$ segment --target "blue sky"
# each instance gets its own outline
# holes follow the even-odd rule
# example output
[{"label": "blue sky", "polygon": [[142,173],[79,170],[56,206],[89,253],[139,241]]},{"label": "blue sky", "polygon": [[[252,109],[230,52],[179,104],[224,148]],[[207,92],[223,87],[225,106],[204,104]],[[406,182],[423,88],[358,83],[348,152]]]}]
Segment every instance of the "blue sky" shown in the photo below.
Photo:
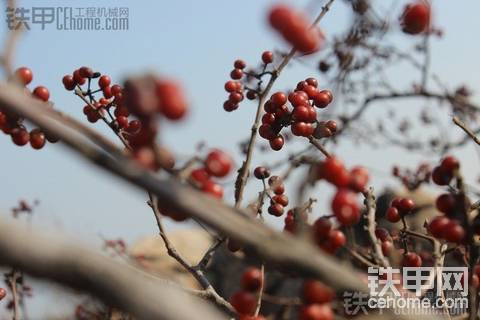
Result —
[{"label": "blue sky", "polygon": [[[180,124],[162,124],[161,140],[182,156],[188,156],[199,141],[206,141],[208,146],[226,149],[236,156],[238,163],[237,142],[247,137],[256,110],[252,102],[243,103],[237,112],[227,113],[221,108],[226,96],[223,87],[236,57],[256,64],[264,50],[286,48],[283,42],[269,29],[265,18],[267,9],[276,1],[264,0],[248,0],[240,2],[214,0],[208,1],[181,0],[175,1],[68,1],[39,0],[20,2],[19,6],[129,7],[130,18],[128,31],[58,31],[51,28],[42,31],[37,28],[25,34],[18,45],[15,66],[28,65],[34,72],[33,85],[46,85],[58,109],[82,120],[82,103],[61,86],[61,76],[83,65],[90,66],[120,82],[126,75],[151,70],[177,79],[183,83],[191,104],[191,113],[188,119]],[[85,242],[98,244],[99,234],[108,237],[124,236],[129,241],[157,233],[153,218],[145,202],[145,194],[131,188],[123,182],[93,167],[60,145],[49,145],[40,152],[14,146],[7,136],[0,135],[1,180],[0,209],[3,215],[20,199],[41,201],[33,220],[35,226],[57,230],[79,238]],[[473,34],[480,29],[480,20],[475,16],[480,10],[480,1],[466,0],[461,3],[446,1],[434,1],[435,19],[445,30],[445,38],[433,41],[432,68],[449,84],[469,83],[475,89],[480,82],[477,59],[480,53],[480,48]],[[379,190],[384,184],[392,163],[416,164],[421,157],[393,148],[374,150],[367,148],[356,148],[352,143],[345,143],[335,150],[349,165],[360,164],[373,168],[373,185]],[[350,18],[342,0],[337,2],[321,24],[328,36],[342,30]],[[317,76],[322,84],[322,77],[312,69],[294,63],[276,84],[275,89],[284,89],[309,76]],[[471,182],[478,173],[476,147],[470,145],[457,153],[465,159],[464,166]],[[407,101],[394,105],[407,116],[417,112],[415,104]],[[298,1],[287,1],[298,7],[318,8],[323,1]],[[395,70],[394,75],[400,84],[410,82],[411,74],[403,70]],[[399,32],[393,39],[401,46],[408,46],[410,39]],[[272,160],[286,157],[287,151],[268,155]],[[377,106],[364,117],[382,116]],[[3,39],[7,26],[0,22],[0,33]],[[233,196],[231,188],[226,192],[226,199],[232,202]],[[326,199],[332,191],[326,188],[320,197]],[[406,2],[402,1],[395,7],[395,16]],[[257,187],[249,194],[253,196],[260,186],[254,181],[250,185]],[[99,124],[93,126],[106,134],[110,133]],[[254,164],[260,164],[266,157],[254,158]],[[319,210],[325,212],[328,205],[319,204]],[[381,5],[391,1],[377,1]],[[436,156],[427,159],[436,162]]]}]

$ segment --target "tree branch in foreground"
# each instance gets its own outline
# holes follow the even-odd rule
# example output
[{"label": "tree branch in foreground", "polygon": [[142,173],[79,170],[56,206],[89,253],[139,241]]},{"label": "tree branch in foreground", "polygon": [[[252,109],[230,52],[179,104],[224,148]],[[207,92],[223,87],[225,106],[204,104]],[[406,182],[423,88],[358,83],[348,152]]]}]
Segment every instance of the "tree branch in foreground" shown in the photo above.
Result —
[{"label": "tree branch in foreground", "polygon": [[172,286],[167,285],[159,279],[151,277],[93,251],[69,242],[62,238],[49,236],[18,224],[10,224],[0,219],[0,264],[17,268],[31,275],[52,280],[70,287],[83,290],[97,297],[109,305],[115,306],[130,313],[139,319],[167,319],[171,320],[190,319],[212,319],[219,320],[228,318],[209,304]]}]

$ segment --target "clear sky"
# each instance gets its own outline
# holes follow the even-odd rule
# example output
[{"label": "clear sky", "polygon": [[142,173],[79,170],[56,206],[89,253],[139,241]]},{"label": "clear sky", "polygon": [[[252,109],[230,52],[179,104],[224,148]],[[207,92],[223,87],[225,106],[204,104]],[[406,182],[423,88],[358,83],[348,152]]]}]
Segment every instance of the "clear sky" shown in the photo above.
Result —
[{"label": "clear sky", "polygon": [[[247,137],[255,113],[255,104],[250,102],[242,103],[240,109],[232,113],[223,112],[222,104],[226,96],[223,87],[235,59],[241,58],[256,65],[263,50],[286,49],[285,45],[269,28],[266,22],[266,10],[276,1],[266,0],[224,1],[219,0],[201,1],[188,0],[166,1],[128,1],[124,0],[76,1],[33,0],[20,2],[19,6],[70,7],[129,7],[129,31],[57,31],[51,26],[42,31],[37,26],[22,36],[15,59],[15,66],[29,66],[34,72],[33,85],[46,85],[57,108],[83,120],[82,103],[60,85],[62,76],[85,64],[107,75],[119,82],[128,74],[151,70],[176,78],[183,83],[191,104],[191,113],[188,119],[180,124],[166,124],[162,127],[161,140],[183,157],[188,156],[199,141],[206,141],[208,146],[226,149],[235,155],[239,164],[237,142]],[[3,215],[20,199],[41,201],[33,220],[34,225],[59,230],[90,243],[98,243],[99,235],[107,237],[124,237],[129,241],[157,233],[153,218],[145,203],[146,197],[142,192],[132,189],[123,182],[93,167],[60,145],[49,145],[40,152],[14,146],[6,135],[0,135],[1,170],[0,209]],[[468,83],[475,90],[480,82],[478,59],[480,48],[474,34],[480,27],[477,14],[480,10],[480,2],[475,0],[453,1],[434,1],[435,19],[445,32],[443,39],[433,41],[432,67],[449,85]],[[421,157],[393,148],[374,150],[366,147],[356,148],[352,143],[344,143],[334,151],[349,164],[363,164],[373,169],[373,185],[379,190],[384,184],[392,163],[415,164]],[[328,37],[345,27],[350,18],[343,1],[337,1],[321,24]],[[317,76],[322,84],[322,76],[313,69],[294,63],[282,76],[275,89],[284,89],[309,76]],[[464,167],[471,182],[478,174],[478,158],[471,144],[458,153],[465,159]],[[299,8],[313,8],[315,13],[323,1],[298,1],[287,1]],[[394,105],[407,115],[417,112],[414,105],[407,102]],[[409,83],[411,74],[398,69],[394,74],[400,83]],[[409,39],[397,31],[395,38],[400,46],[407,45]],[[269,155],[277,160],[289,154],[285,151]],[[6,32],[6,25],[1,18],[0,33],[3,39]],[[407,1],[399,1],[395,11],[395,17]],[[226,193],[226,199],[232,202],[233,194],[230,187]],[[365,115],[373,117],[381,114],[375,109]],[[108,134],[107,130],[99,123],[93,126]],[[257,187],[249,194],[253,196],[260,186],[255,182],[250,183]],[[332,191],[327,189],[319,197],[326,198]],[[258,164],[266,158],[254,158],[254,164]],[[328,205],[319,204],[324,212]],[[388,2],[382,0],[377,2],[383,5]],[[319,59],[312,58],[312,65]],[[436,156],[427,159],[437,161]],[[233,181],[232,176],[225,181]]]}]

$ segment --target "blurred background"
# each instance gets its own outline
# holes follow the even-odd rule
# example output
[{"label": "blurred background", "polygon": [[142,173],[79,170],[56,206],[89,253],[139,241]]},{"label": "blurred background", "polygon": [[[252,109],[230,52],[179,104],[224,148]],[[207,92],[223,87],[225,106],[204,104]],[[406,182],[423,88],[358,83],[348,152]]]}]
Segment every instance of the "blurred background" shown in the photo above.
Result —
[{"label": "blurred background", "polygon": [[[34,71],[34,79],[30,86],[44,85],[49,89],[56,108],[86,122],[82,112],[83,102],[62,87],[62,76],[84,65],[111,76],[113,82],[120,82],[128,75],[151,70],[181,81],[190,100],[190,112],[187,119],[179,123],[162,123],[160,136],[163,144],[173,150],[180,162],[195,153],[195,147],[202,141],[209,148],[221,148],[234,156],[238,168],[241,163],[240,142],[248,138],[257,103],[245,100],[235,112],[227,113],[221,107],[227,96],[223,88],[235,59],[240,58],[253,66],[259,63],[261,53],[266,50],[288,50],[288,46],[269,28],[266,17],[269,8],[278,1],[262,0],[248,0],[240,2],[213,0],[205,2],[189,0],[167,1],[69,1],[37,0],[18,2],[17,7],[128,8],[129,30],[107,31],[85,31],[57,30],[53,24],[43,30],[37,25],[24,32],[18,44],[14,62],[15,67],[27,66]],[[84,161],[59,144],[49,144],[39,152],[27,147],[20,148],[12,144],[9,137],[0,135],[0,183],[0,215],[7,217],[20,198],[30,202],[39,201],[31,220],[31,226],[66,234],[92,246],[102,247],[102,238],[123,238],[128,244],[157,233],[155,221],[146,203],[146,195]],[[443,30],[443,38],[431,38],[431,68],[451,89],[467,83],[473,91],[473,101],[479,81],[478,62],[480,47],[473,35],[480,27],[476,14],[480,9],[480,2],[472,0],[460,1],[433,1],[434,23]],[[390,172],[394,164],[415,168],[420,161],[435,163],[441,158],[438,154],[420,154],[393,146],[376,148],[347,139],[340,139],[338,144],[328,146],[329,150],[341,157],[349,166],[360,164],[370,169],[373,187],[379,191],[388,185],[394,188],[400,184],[391,179]],[[388,119],[390,109],[394,108],[399,118],[416,115],[424,108],[433,108],[445,125],[443,134],[461,137],[461,132],[451,124],[448,109],[437,109],[435,101],[420,101],[412,99],[387,104],[377,103],[364,114],[363,119]],[[42,319],[45,315],[69,310],[75,298],[44,285],[34,287],[34,297],[28,304],[30,319]],[[291,63],[276,83],[273,91],[292,88],[299,81],[311,76],[318,77],[321,88],[330,89],[317,67],[321,52]],[[406,2],[378,0],[373,2],[392,24],[392,34],[386,41],[406,50],[411,47],[412,37],[402,33],[398,24],[398,18]],[[353,16],[347,2],[337,0],[320,25],[328,41],[348,27]],[[478,177],[478,147],[470,143],[453,152],[462,160],[462,169],[469,184],[475,184]],[[253,166],[284,159],[305,147],[305,141],[297,137],[279,152],[257,153],[253,160]],[[408,89],[420,77],[407,68],[398,67],[388,71],[395,87]],[[314,215],[329,214],[329,200],[334,189],[322,184],[311,194],[319,199],[314,210]],[[318,12],[325,1],[285,1],[313,16]],[[235,173],[221,181],[226,189],[224,200],[233,204],[233,185]],[[245,203],[262,189],[259,180],[250,180]],[[169,230],[198,227],[190,223],[168,223]],[[102,122],[91,126],[114,139]],[[275,218],[267,221],[280,229],[283,219]],[[7,25],[2,21],[0,31],[2,42],[7,32]],[[419,128],[412,136],[421,138],[425,133]],[[298,177],[287,184],[287,191],[297,183]],[[341,99],[328,108],[342,108]],[[0,302],[0,311],[7,302]]]}]

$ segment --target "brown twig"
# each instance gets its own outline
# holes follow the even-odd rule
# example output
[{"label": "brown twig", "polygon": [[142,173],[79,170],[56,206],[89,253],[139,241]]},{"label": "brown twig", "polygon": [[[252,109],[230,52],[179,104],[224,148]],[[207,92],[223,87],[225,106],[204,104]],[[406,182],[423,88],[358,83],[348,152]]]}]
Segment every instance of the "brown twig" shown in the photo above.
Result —
[{"label": "brown twig", "polygon": [[365,215],[367,222],[365,228],[367,232],[373,251],[372,255],[375,262],[379,265],[383,267],[389,267],[390,265],[389,261],[383,254],[381,242],[376,236],[375,231],[377,223],[376,222],[376,200],[373,192],[373,188],[369,187],[364,193],[366,209]]}]

